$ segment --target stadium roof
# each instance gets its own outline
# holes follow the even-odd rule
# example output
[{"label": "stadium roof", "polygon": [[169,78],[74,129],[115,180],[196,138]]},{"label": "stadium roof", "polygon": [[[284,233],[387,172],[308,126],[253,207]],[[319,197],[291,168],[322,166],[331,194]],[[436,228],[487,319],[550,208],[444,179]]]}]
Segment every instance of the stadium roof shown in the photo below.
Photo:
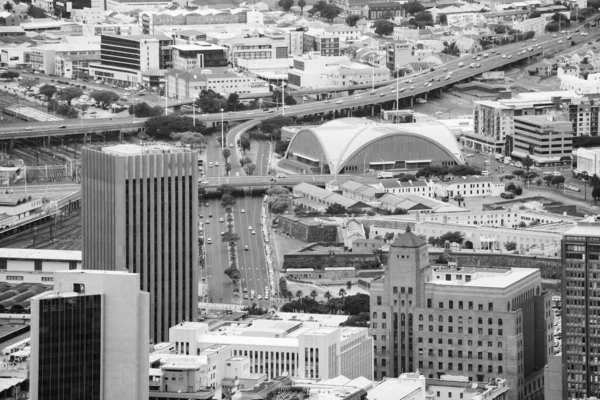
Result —
[{"label": "stadium roof", "polygon": [[[345,161],[349,160],[355,153],[376,140],[384,137],[397,135],[418,136],[439,146],[446,150],[458,163],[462,163],[461,153],[454,135],[441,123],[434,121],[416,124],[396,124],[380,123],[360,118],[343,118],[331,121],[319,126],[307,129],[312,132],[320,143],[329,163],[332,167],[332,171],[339,171],[343,166]],[[304,131],[300,130],[296,135]]]}]

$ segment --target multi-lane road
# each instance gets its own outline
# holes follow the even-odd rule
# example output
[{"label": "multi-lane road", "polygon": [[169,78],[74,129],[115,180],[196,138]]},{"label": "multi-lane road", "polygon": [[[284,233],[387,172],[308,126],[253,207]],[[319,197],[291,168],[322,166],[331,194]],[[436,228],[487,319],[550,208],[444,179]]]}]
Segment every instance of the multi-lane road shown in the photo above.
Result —
[{"label": "multi-lane road", "polygon": [[[227,230],[226,212],[219,199],[207,199],[202,202],[199,211],[202,215],[203,235],[205,240],[206,260],[206,268],[203,274],[208,292],[208,302],[239,303],[248,304],[254,301],[266,307],[270,300],[264,300],[265,289],[269,284],[269,277],[266,265],[264,243],[261,222],[261,209],[263,205],[263,199],[248,188],[243,196],[237,197],[232,209],[234,230],[241,238],[237,243],[238,264],[241,274],[241,280],[238,286],[241,292],[239,296],[234,296],[232,283],[224,273],[229,264],[227,243],[221,242],[221,233]],[[206,179],[218,183],[231,183],[234,179],[236,184],[242,186],[245,180],[252,181],[254,177],[245,177],[244,172],[237,161],[236,148],[229,148],[232,154],[229,160],[232,166],[229,177],[225,176],[225,161],[221,154],[221,149],[215,137],[209,137],[207,148],[207,163],[213,162],[213,167],[205,166]],[[267,141],[252,142],[257,148],[252,151],[252,157],[257,165],[256,174],[267,175],[269,149]],[[253,300],[245,299],[243,289],[247,289],[247,295],[254,289],[256,298]],[[231,133],[226,140],[228,146],[236,140]],[[258,294],[262,296],[263,300],[257,300]],[[213,243],[208,244],[209,237]],[[219,166],[214,165],[218,160]]]}]

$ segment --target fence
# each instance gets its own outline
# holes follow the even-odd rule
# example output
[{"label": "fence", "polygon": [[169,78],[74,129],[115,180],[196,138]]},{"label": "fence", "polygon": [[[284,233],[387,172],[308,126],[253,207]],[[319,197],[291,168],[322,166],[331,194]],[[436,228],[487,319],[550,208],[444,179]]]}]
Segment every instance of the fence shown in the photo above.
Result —
[{"label": "fence", "polygon": [[583,192],[576,192],[559,188],[551,187],[542,185],[538,186],[531,185],[526,189],[533,191],[551,193],[565,197],[575,200],[583,202],[590,205],[595,205],[595,201],[591,198],[591,194],[586,200]]}]

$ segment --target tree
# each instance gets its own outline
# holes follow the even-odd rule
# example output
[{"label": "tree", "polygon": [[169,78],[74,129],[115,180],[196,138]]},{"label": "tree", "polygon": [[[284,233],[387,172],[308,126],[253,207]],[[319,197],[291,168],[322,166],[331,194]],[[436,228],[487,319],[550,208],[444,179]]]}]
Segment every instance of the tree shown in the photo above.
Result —
[{"label": "tree", "polygon": [[321,16],[329,21],[333,21],[342,11],[342,9],[336,6],[331,4],[327,4],[320,13]]},{"label": "tree", "polygon": [[228,110],[233,111],[237,111],[237,107],[241,104],[239,100],[239,94],[235,93],[231,93],[228,98],[227,100],[228,106]]},{"label": "tree", "polygon": [[171,138],[171,134],[175,132],[199,132],[204,129],[204,125],[197,123],[194,127],[194,122],[192,118],[174,114],[170,114],[166,116],[162,115],[151,118],[145,121],[146,132],[150,137],[165,138]]},{"label": "tree", "polygon": [[433,26],[434,23],[432,15],[429,11],[421,11],[414,16],[415,23],[420,27],[427,26]]},{"label": "tree", "polygon": [[242,137],[240,140],[240,146],[244,154],[246,150],[250,150],[251,146],[251,144],[250,139],[246,137]]},{"label": "tree", "polygon": [[520,179],[525,173],[526,172],[521,169],[517,169],[512,172],[512,174],[516,176]]},{"label": "tree", "polygon": [[384,236],[384,240],[387,242],[389,242],[393,241],[395,235],[394,232],[387,232]]},{"label": "tree", "polygon": [[325,212],[326,214],[333,215],[342,215],[347,213],[347,209],[343,206],[337,203],[333,203],[328,206]]},{"label": "tree", "polygon": [[294,0],[279,0],[278,4],[285,12],[289,12],[289,11],[294,4]]},{"label": "tree", "polygon": [[312,290],[310,294],[310,296],[314,301],[317,296],[318,298],[318,292],[316,290]]},{"label": "tree", "polygon": [[70,119],[77,118],[79,114],[75,108],[69,105],[65,104],[60,104],[56,109],[56,114],[65,116]]},{"label": "tree", "polygon": [[448,24],[447,19],[447,15],[445,14],[439,14],[439,21],[441,25],[446,25]]},{"label": "tree", "polygon": [[414,1],[410,1],[406,3],[404,3],[403,7],[406,14],[414,15],[425,10],[425,7],[419,2],[415,0]]},{"label": "tree", "polygon": [[221,184],[221,185],[217,187],[217,192],[223,194],[229,194],[231,195],[236,192],[236,188],[234,186],[227,184]]},{"label": "tree", "polygon": [[560,175],[562,176],[553,176],[551,182],[551,184],[556,185],[557,188],[562,184],[566,181],[565,180],[564,176]]},{"label": "tree", "polygon": [[227,175],[229,175],[230,172],[232,168],[232,165],[229,163],[225,163],[225,166],[224,167]]},{"label": "tree", "polygon": [[186,131],[188,132],[174,132],[170,134],[170,137],[175,140],[179,140],[182,144],[186,145],[190,145],[192,148],[204,146],[207,142],[206,138],[201,133],[197,132],[192,132]]},{"label": "tree", "polygon": [[373,24],[374,29],[375,27],[375,33],[381,37],[385,35],[386,36],[393,34],[394,27],[395,25],[391,21],[380,19],[382,20],[376,20]]},{"label": "tree", "polygon": [[38,84],[38,80],[31,78],[25,78],[19,81],[19,86],[23,87],[28,90],[30,90],[30,89]]},{"label": "tree", "polygon": [[301,299],[303,295],[303,292],[300,290],[298,290],[295,294],[298,299]]},{"label": "tree", "polygon": [[570,18],[558,12],[557,12],[551,16],[552,20],[556,22],[561,24],[564,27],[568,27],[570,24]]},{"label": "tree", "polygon": [[246,155],[239,160],[240,165],[243,167],[247,164],[248,164],[252,163],[252,159]]},{"label": "tree", "polygon": [[350,291],[352,287],[352,283],[351,281],[347,281],[346,283],[348,291],[349,289]]},{"label": "tree", "polygon": [[590,179],[590,185],[594,188],[600,187],[600,177],[596,174],[594,174]]},{"label": "tree", "polygon": [[531,19],[541,17],[541,12],[540,12],[536,10],[537,11],[533,11],[530,15],[529,13],[529,19]]},{"label": "tree", "polygon": [[552,22],[545,25],[545,31],[550,32],[558,32],[560,28],[559,29],[559,24],[555,22]]},{"label": "tree", "polygon": [[96,105],[102,107],[102,109],[106,109],[114,103],[118,101],[121,96],[117,93],[112,91],[106,90],[95,90],[90,93],[90,97],[96,102]]},{"label": "tree", "polygon": [[135,114],[135,117],[142,118],[147,118],[157,116],[164,114],[164,108],[160,106],[152,106],[145,102],[141,102],[139,103],[135,103],[135,105],[130,105],[128,111],[130,115]]},{"label": "tree", "polygon": [[318,12],[319,13],[324,9],[327,4],[327,1],[325,0],[320,0],[315,4],[314,4],[312,8],[307,12],[312,15]]},{"label": "tree", "polygon": [[306,0],[299,0],[297,4],[298,6],[299,8],[300,6],[301,11],[301,15],[303,14],[303,10],[305,7],[307,3],[306,4]]},{"label": "tree", "polygon": [[270,205],[270,211],[276,214],[281,214],[285,212],[289,207],[289,203],[287,200],[279,199],[271,204]]},{"label": "tree", "polygon": [[326,291],[326,294],[325,292],[324,296],[327,300],[328,301],[333,297],[331,292],[330,291]]},{"label": "tree", "polygon": [[534,163],[534,161],[528,154],[521,162],[523,167],[527,172],[528,175],[530,171],[530,170]]},{"label": "tree", "polygon": [[61,101],[66,101],[69,106],[71,105],[71,101],[74,99],[79,97],[83,95],[84,93],[82,89],[74,87],[65,87],[67,88],[60,89],[56,94],[57,99]]},{"label": "tree", "polygon": [[348,16],[345,21],[347,25],[351,27],[355,27],[357,22],[360,20],[360,16],[355,14],[352,14]]},{"label": "tree", "polygon": [[546,181],[547,185],[548,186],[549,186],[551,182],[553,177],[551,175],[547,175],[543,177],[543,180]]},{"label": "tree", "polygon": [[230,194],[226,193],[222,195],[221,199],[221,203],[223,207],[231,206],[231,205],[235,204],[235,198]]},{"label": "tree", "polygon": [[[276,140],[280,140],[281,136],[281,127],[286,126],[294,125],[293,119],[289,117],[279,115],[265,120],[260,123],[259,128],[262,132],[266,133],[271,135],[272,139]],[[243,143],[242,146],[243,149]]]},{"label": "tree", "polygon": [[226,163],[227,163],[230,156],[231,156],[231,152],[228,148],[224,148],[222,151],[222,155]]},{"label": "tree", "polygon": [[542,182],[543,183],[542,179],[537,179],[536,181],[536,185],[539,186],[541,186]]},{"label": "tree", "polygon": [[594,187],[592,191],[592,197],[594,198],[595,204],[600,198],[600,187]]},{"label": "tree", "polygon": [[504,246],[507,251],[513,251],[517,249],[517,243],[513,241],[508,241],[504,243]]},{"label": "tree", "polygon": [[33,18],[41,18],[39,19],[47,18],[47,15],[43,9],[39,7],[33,6],[35,5],[30,5],[27,11],[27,15]]},{"label": "tree", "polygon": [[231,267],[227,269],[223,272],[234,282],[234,284],[238,282],[240,280],[241,276],[239,269],[232,267]]},{"label": "tree", "polygon": [[256,164],[252,163],[249,163],[244,166],[244,170],[246,173],[246,175],[251,176],[253,175],[256,169]]},{"label": "tree", "polygon": [[3,7],[5,11],[11,12],[13,9],[13,5],[9,2],[7,1],[4,5]]},{"label": "tree", "polygon": [[346,290],[345,290],[342,288],[341,288],[338,293],[341,298],[342,298],[342,299],[344,303],[344,299],[346,295]]},{"label": "tree", "polygon": [[39,94],[45,96],[47,101],[51,101],[50,100],[57,91],[57,90],[56,86],[48,84],[45,84],[39,88]]},{"label": "tree", "polygon": [[6,71],[0,74],[0,78],[3,79],[8,80],[12,80],[17,78],[21,75],[17,72],[13,71],[8,70],[10,71]]},{"label": "tree", "polygon": [[217,93],[211,89],[203,89],[200,93],[196,102],[196,106],[201,109],[205,113],[217,113],[221,112],[221,109],[228,110],[229,103],[228,100],[218,93]]}]

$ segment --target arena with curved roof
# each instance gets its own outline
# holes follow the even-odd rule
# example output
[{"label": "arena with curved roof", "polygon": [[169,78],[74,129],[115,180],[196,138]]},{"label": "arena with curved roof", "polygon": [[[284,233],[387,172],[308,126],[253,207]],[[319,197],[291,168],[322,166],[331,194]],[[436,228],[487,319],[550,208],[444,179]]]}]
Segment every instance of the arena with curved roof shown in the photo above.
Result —
[{"label": "arena with curved roof", "polygon": [[349,174],[362,173],[366,171],[414,170],[431,165],[452,165],[464,163],[456,138],[443,124],[433,121],[417,124],[396,124],[382,123],[360,118],[344,118],[331,121],[319,126],[299,130],[292,138],[285,156],[288,161],[311,169],[314,173]]}]

